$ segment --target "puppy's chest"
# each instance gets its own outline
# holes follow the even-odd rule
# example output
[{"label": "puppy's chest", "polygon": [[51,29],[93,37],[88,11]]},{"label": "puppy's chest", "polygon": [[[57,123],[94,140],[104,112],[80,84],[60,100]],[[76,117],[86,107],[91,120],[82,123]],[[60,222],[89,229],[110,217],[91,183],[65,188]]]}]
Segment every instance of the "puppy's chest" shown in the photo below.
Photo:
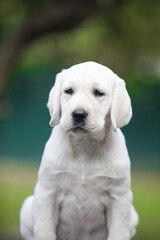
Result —
[{"label": "puppy's chest", "polygon": [[65,171],[61,171],[55,175],[58,193],[61,202],[65,199],[64,198],[72,201],[73,200],[77,201],[78,204],[82,204],[86,202],[92,201],[99,202],[108,201],[109,197],[109,191],[110,187],[112,184],[111,180],[106,176],[104,171],[96,171],[96,169],[93,169],[89,171],[82,171],[80,170],[74,171],[70,169],[66,169]]}]

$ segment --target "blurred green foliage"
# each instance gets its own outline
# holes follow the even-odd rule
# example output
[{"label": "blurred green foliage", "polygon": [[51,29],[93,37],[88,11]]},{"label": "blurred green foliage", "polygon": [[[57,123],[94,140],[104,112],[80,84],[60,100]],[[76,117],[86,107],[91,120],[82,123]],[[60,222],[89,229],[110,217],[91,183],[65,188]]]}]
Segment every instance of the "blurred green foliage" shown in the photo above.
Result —
[{"label": "blurred green foliage", "polygon": [[[67,67],[75,63],[90,60],[95,60],[109,66],[119,73],[122,72],[129,72],[146,73],[150,75],[159,75],[158,64],[159,61],[160,47],[159,41],[160,37],[160,1],[156,0],[151,1],[149,0],[132,0],[130,1],[123,1],[120,7],[113,8],[112,11],[105,11],[100,14],[95,14],[91,17],[83,22],[79,27],[72,30],[59,33],[52,33],[38,38],[27,46],[21,54],[19,62],[19,66],[31,66],[40,64],[57,63],[63,66]],[[36,10],[53,8],[56,7],[56,1],[46,0],[48,1],[41,0],[37,1],[1,0],[0,5],[0,30],[1,40],[8,36],[10,31],[15,31],[18,26],[22,22]],[[96,0],[98,3],[105,6],[105,1]]]}]

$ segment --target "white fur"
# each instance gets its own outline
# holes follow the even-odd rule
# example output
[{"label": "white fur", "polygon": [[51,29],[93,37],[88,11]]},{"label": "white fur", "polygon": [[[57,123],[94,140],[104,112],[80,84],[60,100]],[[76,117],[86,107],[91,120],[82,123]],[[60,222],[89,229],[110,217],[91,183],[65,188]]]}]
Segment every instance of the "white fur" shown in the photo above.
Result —
[{"label": "white fur", "polygon": [[[76,65],[66,70],[57,75],[55,86],[52,89],[49,96],[48,106],[51,116],[50,125],[55,126],[45,148],[39,172],[37,184],[35,188],[34,196],[29,197],[24,203],[20,214],[21,220],[21,231],[22,235],[25,240],[120,240],[129,240],[135,233],[135,228],[138,222],[138,216],[132,205],[132,193],[130,187],[130,162],[123,134],[119,128],[127,124],[132,116],[132,112],[130,100],[123,80],[106,67],[93,62],[88,62]],[[74,129],[72,116],[72,112],[77,109],[84,109],[88,114],[83,131]],[[102,90],[105,96],[94,96],[94,89]],[[73,88],[73,95],[64,93],[67,88]]]}]

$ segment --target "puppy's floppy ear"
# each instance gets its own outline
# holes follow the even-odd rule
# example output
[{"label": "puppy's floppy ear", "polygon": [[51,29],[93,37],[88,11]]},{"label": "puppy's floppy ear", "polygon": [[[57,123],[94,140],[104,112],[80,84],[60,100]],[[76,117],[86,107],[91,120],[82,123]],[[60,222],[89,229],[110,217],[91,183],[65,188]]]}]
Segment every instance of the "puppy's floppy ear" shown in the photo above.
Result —
[{"label": "puppy's floppy ear", "polygon": [[51,125],[49,126],[54,126],[58,124],[60,120],[61,109],[60,104],[61,87],[62,83],[62,72],[56,75],[55,84],[52,88],[49,94],[49,97],[47,105],[48,108],[50,113],[51,119],[49,124]]},{"label": "puppy's floppy ear", "polygon": [[125,82],[117,76],[116,75],[113,98],[112,102],[111,113],[111,119],[113,130],[116,131],[118,127],[119,128],[120,128],[128,124],[132,116],[132,112],[131,101],[127,91]]}]

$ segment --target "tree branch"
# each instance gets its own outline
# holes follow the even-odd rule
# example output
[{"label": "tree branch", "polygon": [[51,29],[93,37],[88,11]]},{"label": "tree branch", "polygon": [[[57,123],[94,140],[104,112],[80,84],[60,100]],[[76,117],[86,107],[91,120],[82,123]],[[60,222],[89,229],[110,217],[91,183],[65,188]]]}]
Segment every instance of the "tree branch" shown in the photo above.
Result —
[{"label": "tree branch", "polygon": [[111,0],[104,4],[99,4],[99,1],[95,0],[91,0],[85,1],[86,0],[77,1],[73,1],[71,0],[66,3],[62,2],[64,1],[55,2],[46,9],[42,11],[37,12],[30,15],[15,29],[13,31],[3,43],[0,49],[0,104],[4,97],[9,81],[9,77],[11,72],[17,61],[19,55],[23,48],[28,44],[34,40],[38,38],[51,32],[63,32],[74,28],[78,26],[85,20],[90,17],[94,14],[101,13],[105,11],[109,11],[113,9],[123,1],[121,0]]}]

